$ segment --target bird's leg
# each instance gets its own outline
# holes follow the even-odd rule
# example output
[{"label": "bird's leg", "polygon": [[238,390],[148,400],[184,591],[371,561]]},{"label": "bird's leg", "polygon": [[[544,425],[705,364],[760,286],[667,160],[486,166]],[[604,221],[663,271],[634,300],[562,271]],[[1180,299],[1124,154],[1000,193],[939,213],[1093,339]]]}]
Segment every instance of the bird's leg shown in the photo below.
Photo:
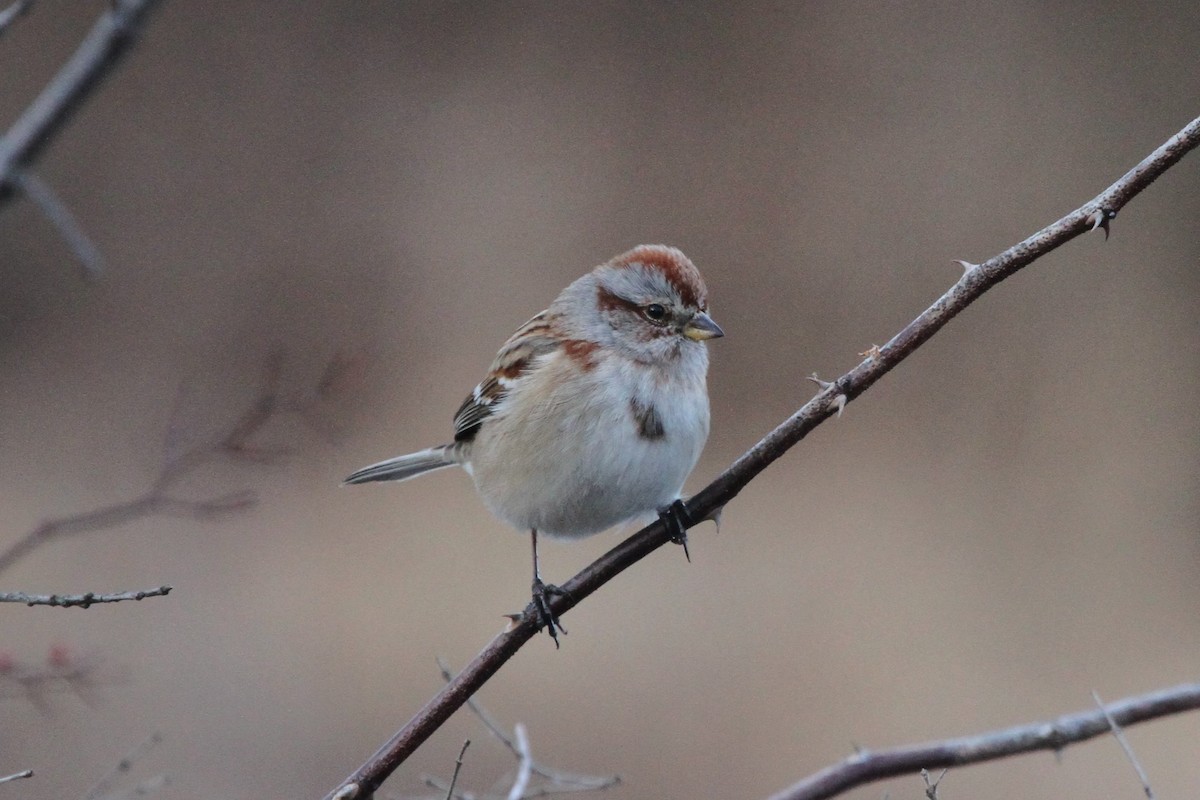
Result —
[{"label": "bird's leg", "polygon": [[682,546],[687,559],[690,564],[690,555],[688,548],[687,528],[692,521],[681,498],[676,500],[672,504],[659,511],[659,516],[670,535],[671,541]]},{"label": "bird's leg", "polygon": [[534,528],[531,533],[533,573],[531,607],[555,643],[557,649],[559,645],[557,632],[568,633],[550,607],[551,596],[564,596],[563,590],[552,584],[546,584],[541,580],[537,550],[537,532]]}]

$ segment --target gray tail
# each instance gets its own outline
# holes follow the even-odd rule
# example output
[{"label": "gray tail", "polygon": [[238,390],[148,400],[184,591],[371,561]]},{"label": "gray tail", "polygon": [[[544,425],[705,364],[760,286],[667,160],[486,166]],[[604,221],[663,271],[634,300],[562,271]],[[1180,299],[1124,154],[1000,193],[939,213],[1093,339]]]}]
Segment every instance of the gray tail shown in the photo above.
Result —
[{"label": "gray tail", "polygon": [[444,468],[456,464],[454,445],[444,445],[389,459],[357,470],[344,480],[343,484],[358,484],[379,481],[403,481],[426,472]]}]

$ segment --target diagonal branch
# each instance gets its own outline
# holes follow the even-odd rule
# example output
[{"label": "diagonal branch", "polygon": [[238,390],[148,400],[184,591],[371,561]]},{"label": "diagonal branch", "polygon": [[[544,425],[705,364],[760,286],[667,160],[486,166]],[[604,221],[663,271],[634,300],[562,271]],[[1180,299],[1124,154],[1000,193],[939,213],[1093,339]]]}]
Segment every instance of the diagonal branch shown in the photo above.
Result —
[{"label": "diagonal branch", "polygon": [[[134,40],[145,12],[153,6],[156,0],[112,0],[109,8],[103,12],[72,56],[0,139],[0,204],[19,191],[35,203],[64,239],[81,264],[85,278],[96,278],[102,270],[103,260],[98,249],[50,187],[30,170],[32,163],[91,93],[109,73]],[[19,0],[0,13],[0,33],[31,5],[31,0]]]},{"label": "diagonal branch", "polygon": [[976,735],[878,751],[862,751],[816,773],[773,796],[768,800],[824,800],[859,786],[925,769],[973,764],[1041,750],[1060,751],[1069,744],[1078,743],[1117,730],[1113,725],[1127,726],[1179,713],[1200,709],[1200,684],[1185,684],[1175,687],[1128,698],[1089,711],[1063,716],[1054,721],[1037,723]]},{"label": "diagonal branch", "polygon": [[33,3],[33,0],[16,0],[0,12],[0,36],[21,16],[28,12]]},{"label": "diagonal branch", "polygon": [[[1099,226],[1107,233],[1109,224],[1121,208],[1200,143],[1200,118],[1196,118],[1094,199],[1028,238],[979,265],[969,265],[958,282],[882,347],[871,349],[864,361],[826,387],[686,503],[686,511],[693,525],[716,514],[758,474],[849,401],[858,397],[990,288],[1061,245]],[[538,615],[528,614],[494,639],[460,673],[383,746],[326,798],[368,796],[539,630]],[[660,520],[635,533],[563,584],[563,595],[552,602],[553,611],[560,616],[626,569],[669,541],[671,535]]]},{"label": "diagonal branch", "polygon": [[99,18],[71,58],[11,127],[0,141],[0,199],[4,199],[11,187],[14,171],[30,164],[125,52],[132,41],[144,14],[156,0],[115,0]]}]

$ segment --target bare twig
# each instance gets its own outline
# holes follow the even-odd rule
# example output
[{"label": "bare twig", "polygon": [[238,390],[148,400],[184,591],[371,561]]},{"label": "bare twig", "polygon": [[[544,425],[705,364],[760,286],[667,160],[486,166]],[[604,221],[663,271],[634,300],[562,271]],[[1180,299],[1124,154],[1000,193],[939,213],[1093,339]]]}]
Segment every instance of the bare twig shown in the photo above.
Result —
[{"label": "bare twig", "polygon": [[33,771],[29,769],[23,771],[0,777],[0,784],[22,779],[33,777]]},{"label": "bare twig", "polygon": [[48,184],[32,172],[24,169],[13,169],[11,176],[12,184],[23,192],[39,209],[55,228],[79,261],[86,279],[97,279],[104,270],[104,259],[99,249],[83,229],[69,209]]},{"label": "bare twig", "polygon": [[507,796],[506,800],[522,800],[532,774],[532,768],[533,762],[526,728],[522,723],[516,723],[514,730],[517,746],[517,751],[519,759],[517,774]]},{"label": "bare twig", "polygon": [[924,768],[920,770],[920,775],[925,785],[925,795],[928,800],[939,800],[938,792],[941,782],[949,770],[944,768],[936,779],[931,780],[929,771]]},{"label": "bare twig", "polygon": [[770,798],[770,800],[823,800],[869,783],[930,768],[958,766],[983,762],[1041,750],[1060,751],[1068,745],[1084,741],[1107,733],[1112,729],[1109,718],[1127,726],[1200,708],[1200,684],[1186,684],[1120,700],[1100,710],[1091,710],[1061,717],[1054,721],[1037,723],[971,736],[872,752],[863,750],[808,777]]},{"label": "bare twig", "polygon": [[1104,715],[1106,723],[1134,768],[1141,783],[1144,793],[1149,800],[1156,800],[1147,775],[1126,738],[1119,724],[1103,703],[1097,691],[1093,690],[1092,695],[1097,706]]},{"label": "bare twig", "polygon": [[[1088,231],[1098,217],[1109,222],[1127,203],[1200,143],[1200,118],[1195,119],[1092,200],[1023,241],[965,272],[956,284],[883,346],[871,351],[865,360],[828,386],[734,462],[730,467],[684,505],[692,524],[713,516],[754,478],[844,404],[858,397],[989,289],[1052,250]],[[333,799],[345,785],[353,784],[369,795],[540,629],[538,614],[527,614],[493,639],[462,672],[328,796]],[[671,535],[661,519],[635,533],[562,585],[563,593],[551,602],[553,612],[559,617],[630,566],[668,542]]]},{"label": "bare twig", "polygon": [[0,553],[0,573],[7,569],[41,545],[51,541],[113,528],[143,517],[154,515],[197,518],[202,519],[243,510],[252,506],[258,501],[254,492],[246,491],[223,495],[207,500],[196,501],[170,497],[162,494],[163,488],[157,482],[150,490],[132,500],[69,516],[45,520]]},{"label": "bare twig", "polygon": [[72,515],[45,520],[0,552],[0,573],[47,542],[110,529],[150,515],[204,520],[249,509],[258,503],[257,494],[250,490],[241,490],[198,500],[176,497],[169,492],[179,482],[204,464],[218,458],[248,459],[257,462],[267,461],[275,453],[253,445],[252,440],[273,418],[284,412],[307,416],[330,392],[316,391],[303,401],[282,402],[280,398],[281,353],[274,353],[268,358],[261,389],[250,405],[215,442],[206,442],[181,452],[178,446],[180,427],[173,415],[168,425],[162,467],[146,492],[129,500]]},{"label": "bare twig", "polygon": [[15,603],[23,603],[30,606],[41,605],[46,606],[87,608],[94,604],[114,603],[131,600],[138,601],[150,597],[165,596],[174,588],[169,586],[162,586],[146,590],[138,590],[104,594],[92,592],[70,595],[53,594],[49,595],[33,595],[21,592],[0,592],[0,602]]},{"label": "bare twig", "polygon": [[[540,788],[526,794],[526,798],[578,791],[594,791],[609,788],[620,783],[620,777],[616,775],[604,776],[592,776],[556,769],[540,764],[534,759],[529,762],[533,773],[549,782],[550,786]],[[520,763],[528,749],[523,750],[515,736],[509,736],[501,725],[473,698],[466,700],[466,705],[477,717],[487,730],[507,748]],[[439,657],[437,662],[443,678],[448,683],[453,680],[453,675],[448,665]]]},{"label": "bare twig", "polygon": [[471,742],[469,740],[465,740],[456,760],[451,780],[447,789],[446,800],[454,800],[455,796],[454,791],[463,763],[465,753]]}]

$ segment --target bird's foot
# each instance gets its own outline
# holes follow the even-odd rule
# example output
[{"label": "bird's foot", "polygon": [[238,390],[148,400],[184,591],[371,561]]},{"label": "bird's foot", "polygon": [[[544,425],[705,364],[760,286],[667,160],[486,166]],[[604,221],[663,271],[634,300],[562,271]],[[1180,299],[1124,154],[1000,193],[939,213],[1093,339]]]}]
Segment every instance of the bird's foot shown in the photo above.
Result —
[{"label": "bird's foot", "polygon": [[526,610],[526,614],[534,614],[553,640],[557,650],[559,646],[558,635],[560,631],[565,635],[568,633],[552,610],[551,605],[552,598],[566,596],[566,592],[556,585],[544,583],[540,578],[535,578],[532,584],[532,599],[530,605]]},{"label": "bird's foot", "polygon": [[690,554],[688,548],[687,528],[693,522],[682,500],[678,498],[670,505],[659,511],[659,516],[668,531],[671,541],[682,546],[687,559],[690,564]]}]

